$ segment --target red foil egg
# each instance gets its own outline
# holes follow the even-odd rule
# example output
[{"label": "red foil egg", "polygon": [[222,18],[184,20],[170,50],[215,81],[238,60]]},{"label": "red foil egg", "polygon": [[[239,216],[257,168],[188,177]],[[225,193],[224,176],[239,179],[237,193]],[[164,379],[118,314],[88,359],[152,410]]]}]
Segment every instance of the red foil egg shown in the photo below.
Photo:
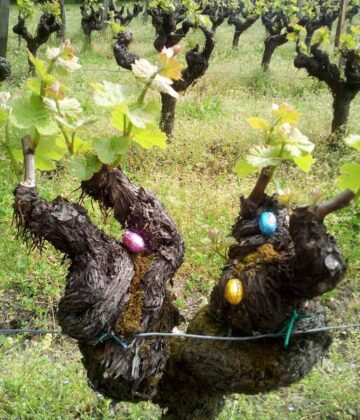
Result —
[{"label": "red foil egg", "polygon": [[138,234],[134,232],[130,231],[126,231],[123,236],[122,238],[122,242],[125,247],[130,251],[134,253],[138,253],[143,251],[145,248],[145,243],[143,238]]}]

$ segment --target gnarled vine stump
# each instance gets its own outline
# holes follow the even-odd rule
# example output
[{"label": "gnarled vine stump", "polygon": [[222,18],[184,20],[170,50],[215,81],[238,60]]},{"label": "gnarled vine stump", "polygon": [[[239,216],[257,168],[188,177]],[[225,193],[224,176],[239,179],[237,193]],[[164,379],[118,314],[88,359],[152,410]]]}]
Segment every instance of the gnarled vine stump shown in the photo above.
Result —
[{"label": "gnarled vine stump", "polygon": [[270,9],[270,10],[263,14],[261,17],[262,22],[266,29],[267,34],[264,43],[264,50],[261,64],[264,71],[268,70],[270,65],[271,59],[276,48],[286,43],[287,41],[287,35],[286,31],[288,28],[290,23],[289,18],[285,11],[279,11]]},{"label": "gnarled vine stump", "polygon": [[[59,304],[59,320],[64,332],[78,341],[90,382],[96,390],[117,401],[151,400],[168,409],[164,417],[176,419],[213,419],[222,408],[225,394],[237,392],[255,394],[288,385],[299,380],[321,359],[329,345],[329,334],[324,332],[293,337],[289,347],[285,350],[282,337],[243,342],[203,341],[162,337],[142,338],[134,336],[139,332],[169,332],[180,322],[179,313],[172,303],[174,299],[167,286],[184,259],[184,242],[177,227],[154,194],[134,186],[120,169],[110,169],[105,166],[91,180],[82,183],[82,192],[97,201],[104,210],[111,210],[121,226],[142,235],[147,245],[143,253],[132,255],[123,245],[94,226],[83,207],[60,198],[48,203],[38,196],[35,188],[22,185],[15,190],[15,213],[18,225],[25,239],[41,246],[46,240],[71,260],[64,295]],[[335,287],[344,273],[346,266],[332,238],[328,236],[320,218],[306,208],[298,208],[291,215],[274,199],[264,195],[258,200],[254,192],[248,199],[242,199],[241,212],[231,232],[236,241],[229,251],[229,259],[212,293],[209,305],[200,309],[189,325],[187,332],[221,336],[243,336],[277,332],[286,324],[293,310],[314,315],[300,321],[296,328],[309,328],[323,326],[325,322],[323,309],[313,298]],[[224,287],[231,276],[240,279],[244,288],[244,299],[237,305],[231,305],[224,299]],[[262,235],[257,224],[258,216],[263,210],[275,212],[279,227],[273,236]],[[114,334],[127,342],[127,349],[113,339],[101,341],[102,334]]]},{"label": "gnarled vine stump", "polygon": [[103,11],[95,5],[91,5],[84,3],[80,6],[81,16],[82,14],[81,22],[81,26],[83,30],[85,37],[85,42],[86,40],[85,46],[88,47],[91,43],[91,35],[93,31],[98,31],[102,30],[104,25],[102,15]]},{"label": "gnarled vine stump", "polygon": [[212,24],[211,30],[215,33],[216,31],[230,15],[230,8],[225,5],[205,5],[205,7],[203,7],[202,14],[208,16]]},{"label": "gnarled vine stump", "polygon": [[228,20],[228,24],[233,25],[235,29],[232,44],[233,48],[238,48],[241,34],[251,27],[260,17],[260,14],[252,13],[254,14],[248,13],[242,7],[230,13]]},{"label": "gnarled vine stump", "polygon": [[135,18],[142,12],[143,12],[143,5],[139,2],[135,2],[132,4],[122,5],[117,11],[115,3],[111,2],[109,6],[109,11],[113,13],[113,17],[115,21],[119,22],[119,24],[124,26],[129,25],[131,21]]},{"label": "gnarled vine stump", "polygon": [[10,77],[11,73],[11,66],[9,62],[5,58],[1,57],[0,58],[0,82],[4,81],[5,80]]},{"label": "gnarled vine stump", "polygon": [[[26,24],[26,19],[25,19],[19,15],[18,17],[18,21],[13,28],[13,32],[18,35],[25,40],[28,50],[36,57],[37,52],[40,46],[46,43],[49,39],[52,33],[56,33],[61,29],[61,25],[56,16],[52,14],[47,13],[43,13],[40,18],[34,36],[30,33]],[[33,65],[29,60],[30,71],[34,71]]]},{"label": "gnarled vine stump", "polygon": [[310,49],[311,55],[304,54],[297,46],[297,55],[294,61],[295,68],[304,68],[310,76],[314,77],[321,81],[325,82],[331,91],[333,98],[333,117],[331,131],[334,132],[347,123],[349,115],[351,103],[360,90],[360,67],[357,54],[355,50],[349,50],[342,54],[342,58],[345,63],[344,76],[338,65],[331,62],[330,58],[327,52],[321,50],[318,44],[313,44]]}]

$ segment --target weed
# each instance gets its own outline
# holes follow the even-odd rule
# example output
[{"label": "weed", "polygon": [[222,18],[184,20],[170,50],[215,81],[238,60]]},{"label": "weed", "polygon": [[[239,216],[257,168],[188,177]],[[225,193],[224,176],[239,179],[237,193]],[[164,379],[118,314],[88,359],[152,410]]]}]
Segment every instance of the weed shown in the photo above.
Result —
[{"label": "weed", "polygon": [[222,114],[222,105],[221,101],[219,97],[215,97],[207,96],[203,100],[191,102],[188,103],[186,107],[186,113],[188,117],[192,119],[204,121],[208,121],[217,117]]}]

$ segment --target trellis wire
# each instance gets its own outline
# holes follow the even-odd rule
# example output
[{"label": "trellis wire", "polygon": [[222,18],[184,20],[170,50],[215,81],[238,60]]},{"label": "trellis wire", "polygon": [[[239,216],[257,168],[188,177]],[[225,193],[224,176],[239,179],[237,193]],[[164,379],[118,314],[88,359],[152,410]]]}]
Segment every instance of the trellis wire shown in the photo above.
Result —
[{"label": "trellis wire", "polygon": [[[113,69],[93,68],[82,68],[82,71],[96,71],[112,73],[124,73],[131,74],[131,72],[127,70],[123,70],[121,69],[117,70]],[[242,75],[237,72],[221,71],[222,70],[219,71],[207,72],[205,76],[208,75],[224,74],[235,75],[239,77],[241,79],[248,79],[252,77],[253,76],[248,76]],[[311,79],[310,75],[309,77],[304,77],[282,76],[277,76],[272,75],[268,76],[272,79],[285,80],[309,80]],[[265,73],[264,76],[266,76]]]},{"label": "trellis wire", "polygon": [[[94,72],[117,73],[131,74],[131,71],[120,69],[109,69],[98,67],[82,67],[81,72]],[[206,80],[206,76],[215,76],[218,74],[223,74],[234,75],[241,79],[251,79],[252,76],[241,75],[240,73],[232,71],[215,70],[213,71],[208,71],[202,80]],[[282,76],[269,75],[269,80],[270,79],[285,80],[310,80],[311,78],[310,76],[306,77]],[[22,73],[18,73],[18,75],[22,75]],[[268,76],[264,72],[264,76]]]},{"label": "trellis wire", "polygon": [[[269,79],[286,80],[316,80],[316,78],[311,76],[303,77],[285,76],[267,75],[264,72],[264,77],[269,77]],[[88,68],[82,68],[82,71],[95,71],[113,73],[122,73],[131,74],[131,71],[127,70],[120,69],[116,70],[117,69],[107,69],[99,67],[95,67],[91,68],[87,67]],[[211,75],[213,76],[219,74],[224,74],[235,75],[242,79],[249,79],[253,76],[242,75],[237,72],[231,71],[216,70],[212,71],[208,71],[204,77]],[[352,82],[352,85],[360,84],[360,83]]]},{"label": "trellis wire", "polygon": [[[169,333],[163,332],[151,332],[147,333],[142,333],[136,334],[131,338],[142,338],[161,337],[186,338],[208,340],[235,341],[251,341],[269,338],[277,338],[285,335],[285,333],[267,334],[261,334],[257,335],[240,337],[218,336],[213,336],[193,334],[173,332]],[[360,328],[360,323],[355,323],[353,324],[346,324],[322,327],[315,328],[304,330],[300,330],[292,332],[292,335],[299,335],[312,334],[327,331],[342,330],[354,328]],[[47,334],[60,335],[66,335],[60,330],[32,329],[0,329],[0,334],[7,335],[16,334],[30,334],[43,335]]]},{"label": "trellis wire", "polygon": [[[141,333],[136,335],[136,337],[152,337],[156,336],[173,337],[180,337],[198,339],[210,340],[233,341],[250,341],[269,338],[277,338],[285,335],[285,333],[267,334],[262,334],[251,336],[237,337],[215,336],[210,336],[193,334],[181,333],[162,333],[152,332],[150,333]],[[313,334],[315,333],[333,330],[342,330],[352,328],[360,328],[360,323],[358,324],[347,324],[331,326],[315,328],[305,330],[301,330],[292,332],[292,335],[296,335]]]}]

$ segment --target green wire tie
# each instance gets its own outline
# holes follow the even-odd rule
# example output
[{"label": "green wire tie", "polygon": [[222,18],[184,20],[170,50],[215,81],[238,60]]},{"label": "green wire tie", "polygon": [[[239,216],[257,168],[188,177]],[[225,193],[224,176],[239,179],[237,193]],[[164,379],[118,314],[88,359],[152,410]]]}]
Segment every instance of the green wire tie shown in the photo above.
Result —
[{"label": "green wire tie", "polygon": [[284,341],[284,348],[288,348],[293,330],[295,325],[295,322],[302,319],[310,318],[314,316],[313,314],[308,314],[296,312],[298,311],[294,309],[293,308],[291,316],[288,322],[276,335],[277,336],[284,334],[285,334]]},{"label": "green wire tie", "polygon": [[125,349],[129,348],[128,347],[128,346],[125,341],[124,341],[112,331],[108,333],[105,333],[99,338],[99,342],[102,343],[107,340],[112,339],[116,341],[118,343]]}]

